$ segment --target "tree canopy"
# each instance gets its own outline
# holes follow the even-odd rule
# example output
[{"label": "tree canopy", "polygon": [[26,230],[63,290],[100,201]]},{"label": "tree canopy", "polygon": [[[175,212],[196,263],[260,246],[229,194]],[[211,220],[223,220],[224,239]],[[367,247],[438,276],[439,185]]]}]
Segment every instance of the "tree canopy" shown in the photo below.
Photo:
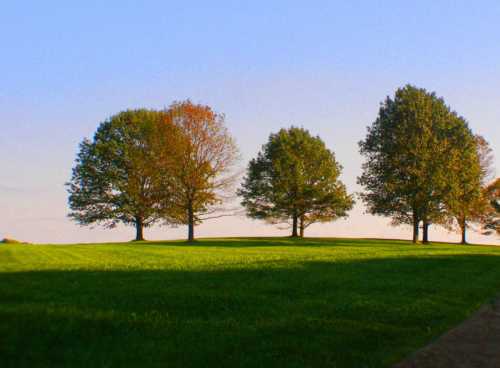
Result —
[{"label": "tree canopy", "polygon": [[167,224],[187,224],[189,229],[188,240],[194,240],[194,225],[205,219],[221,205],[224,199],[223,195],[235,178],[230,172],[237,157],[237,147],[224,125],[224,116],[213,112],[210,107],[193,104],[189,101],[172,104],[167,110],[159,111],[142,109],[125,111],[113,116],[99,126],[92,141],[87,139],[82,142],[68,187],[71,212],[69,216],[82,225],[99,224],[112,228],[119,223],[136,225],[136,240],[143,240],[143,228],[160,221]]},{"label": "tree canopy", "polygon": [[367,159],[363,165],[363,172],[358,181],[366,190],[361,195],[370,213],[391,217],[394,224],[413,224],[413,242],[418,241],[419,225],[422,221],[424,232],[424,242],[428,242],[428,228],[431,223],[443,223],[446,219],[445,205],[447,196],[459,186],[459,180],[453,179],[453,173],[458,179],[460,172],[457,165],[465,156],[470,155],[473,162],[476,151],[473,136],[464,119],[460,117],[447,106],[443,99],[423,89],[408,85],[397,90],[393,99],[389,97],[382,103],[376,120],[368,130],[366,139],[360,142],[360,152]]},{"label": "tree canopy", "polygon": [[470,132],[465,130],[463,135],[457,135],[456,145],[460,148],[453,151],[454,156],[449,158],[452,165],[449,165],[448,178],[448,191],[444,199],[446,216],[444,226],[450,229],[458,228],[461,234],[461,244],[467,244],[466,232],[471,223],[479,223],[488,209],[489,205],[487,196],[484,193],[484,188],[490,176],[492,160],[491,150],[487,141],[481,136],[473,136]]},{"label": "tree canopy", "polygon": [[329,222],[341,217],[346,217],[354,202],[352,196],[347,194],[345,186],[339,179],[342,167],[338,164],[333,153],[328,149],[320,138],[311,136],[307,130],[295,127],[291,127],[270,135],[268,142],[264,145],[256,158],[250,161],[244,181],[238,193],[242,198],[242,204],[246,209],[248,217],[265,220],[271,223],[291,223],[292,236],[298,236],[299,226],[303,237],[304,228],[316,222]]},{"label": "tree canopy", "polygon": [[486,212],[483,221],[484,229],[486,235],[495,234],[500,235],[500,178],[497,178],[496,180],[485,188],[485,195],[489,202],[490,206]]},{"label": "tree canopy", "polygon": [[215,112],[208,106],[194,104],[189,101],[173,103],[166,111],[167,119],[182,133],[182,139],[176,147],[175,159],[171,171],[173,186],[170,198],[170,210],[165,212],[164,216],[167,222],[171,223],[188,225],[188,241],[194,240],[194,226],[209,218],[221,216],[222,205],[235,181],[234,166],[238,158],[238,150],[234,140],[226,128],[224,115]]},{"label": "tree canopy", "polygon": [[158,169],[154,145],[160,131],[170,137],[176,134],[173,126],[165,126],[165,113],[151,110],[140,109],[121,112],[100,124],[92,140],[86,139],[80,144],[80,148],[68,187],[70,212],[69,216],[82,225],[99,224],[112,228],[119,223],[132,224],[136,226],[136,240],[143,240],[143,228],[151,225],[161,218],[161,208],[168,196],[165,192],[167,177]]}]

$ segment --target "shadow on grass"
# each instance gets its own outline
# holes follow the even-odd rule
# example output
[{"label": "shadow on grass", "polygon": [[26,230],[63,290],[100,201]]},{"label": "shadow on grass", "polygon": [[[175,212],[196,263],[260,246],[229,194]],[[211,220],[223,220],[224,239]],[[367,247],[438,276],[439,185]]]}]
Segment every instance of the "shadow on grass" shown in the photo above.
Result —
[{"label": "shadow on grass", "polygon": [[313,247],[328,246],[345,246],[368,247],[375,245],[383,245],[392,246],[396,245],[413,244],[409,241],[405,240],[399,240],[352,238],[302,238],[280,237],[253,237],[249,238],[202,238],[193,242],[189,242],[180,240],[170,241],[154,241],[138,242],[138,244],[147,245],[182,246],[204,246],[241,248],[250,247],[266,247],[289,246],[309,246]]},{"label": "shadow on grass", "polygon": [[276,367],[330,366],[339,367],[383,367],[393,363],[463,319],[500,290],[500,257],[488,255],[389,258],[347,262],[306,262],[294,264],[287,268],[230,269],[209,271],[155,270],[106,271],[94,270],[14,272],[0,274],[0,367],[68,366],[94,367],[151,366],[190,367],[208,366],[221,367]]}]

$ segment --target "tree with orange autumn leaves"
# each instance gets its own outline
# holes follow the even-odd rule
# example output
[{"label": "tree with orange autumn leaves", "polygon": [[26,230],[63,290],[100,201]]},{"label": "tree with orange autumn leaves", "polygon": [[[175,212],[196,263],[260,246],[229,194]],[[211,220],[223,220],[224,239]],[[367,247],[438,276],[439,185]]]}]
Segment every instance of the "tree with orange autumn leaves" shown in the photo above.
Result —
[{"label": "tree with orange autumn leaves", "polygon": [[490,205],[488,209],[482,218],[482,222],[484,234],[488,235],[495,234],[500,237],[500,178],[498,178],[490,184],[485,188],[484,193]]},{"label": "tree with orange autumn leaves", "polygon": [[488,143],[484,137],[477,135],[475,136],[465,130],[465,135],[457,136],[455,153],[448,156],[447,183],[448,190],[444,202],[445,214],[443,225],[450,230],[457,230],[461,235],[461,244],[467,244],[467,229],[474,229],[474,224],[480,224],[490,211],[491,207],[486,188],[491,178],[493,158],[492,151]]},{"label": "tree with orange autumn leaves", "polygon": [[225,126],[225,120],[224,115],[216,113],[208,106],[194,104],[189,101],[173,103],[166,112],[168,124],[172,124],[179,130],[181,138],[171,162],[171,175],[172,181],[168,185],[169,200],[171,207],[164,212],[164,217],[167,223],[188,225],[188,241],[194,241],[194,229],[196,225],[207,219],[221,216],[224,210],[221,206],[232,188],[237,177],[234,171],[239,154],[235,143]]}]

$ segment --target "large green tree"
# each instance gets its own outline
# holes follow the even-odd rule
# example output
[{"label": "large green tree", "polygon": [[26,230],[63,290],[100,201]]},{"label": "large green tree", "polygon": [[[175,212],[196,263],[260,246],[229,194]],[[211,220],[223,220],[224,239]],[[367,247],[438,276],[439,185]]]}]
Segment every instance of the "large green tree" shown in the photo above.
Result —
[{"label": "large green tree", "polygon": [[243,198],[242,203],[251,218],[262,219],[272,223],[291,223],[292,233],[294,237],[299,235],[298,230],[300,226],[302,237],[305,228],[313,223],[332,221],[340,217],[346,217],[353,204],[352,196],[347,194],[345,186],[339,179],[342,168],[337,162],[333,153],[328,149],[320,138],[311,136],[307,130],[295,127],[291,127],[270,135],[268,142],[264,145],[256,158],[250,161],[242,187],[237,193]]},{"label": "large green tree", "polygon": [[431,223],[442,223],[446,215],[444,201],[447,194],[450,190],[449,171],[456,153],[460,149],[459,138],[470,134],[466,125],[445,103],[443,99],[423,89],[408,85],[397,90],[393,98],[389,97],[382,103],[376,120],[368,130],[367,137],[360,144],[360,152],[367,159],[363,165],[363,173],[357,180],[366,190],[361,195],[370,213],[390,217],[395,225],[410,223],[413,227],[413,241],[418,242],[420,222],[423,226],[423,241],[428,243],[428,230]]},{"label": "large green tree", "polygon": [[[167,208],[169,197],[169,176],[165,171],[165,160],[159,160],[158,152],[167,154],[170,150],[169,140],[176,135],[176,128],[167,122],[165,112],[140,109],[121,112],[100,124],[92,140],[86,139],[80,144],[80,148],[68,187],[70,212],[69,216],[82,225],[101,224],[112,229],[119,223],[136,226],[136,240],[144,240],[143,228],[151,225],[160,219]],[[162,151],[158,149],[160,143],[164,145]],[[159,167],[159,163],[163,163],[163,167]]]}]

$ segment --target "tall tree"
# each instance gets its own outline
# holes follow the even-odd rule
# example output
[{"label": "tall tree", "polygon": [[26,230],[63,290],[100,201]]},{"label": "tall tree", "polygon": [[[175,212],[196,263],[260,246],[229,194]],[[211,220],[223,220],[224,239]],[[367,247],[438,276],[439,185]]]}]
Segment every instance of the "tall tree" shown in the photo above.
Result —
[{"label": "tall tree", "polygon": [[397,90],[393,99],[389,97],[381,105],[377,119],[368,130],[367,138],[359,144],[361,153],[367,159],[363,165],[363,172],[358,181],[366,190],[361,195],[370,213],[390,217],[394,225],[405,224],[413,224],[413,242],[418,242],[420,222],[423,224],[423,241],[428,243],[428,230],[431,223],[441,223],[445,215],[443,201],[448,189],[447,184],[450,153],[456,149],[455,139],[450,139],[465,128],[445,104],[443,99],[423,89],[408,85]]},{"label": "tall tree", "polygon": [[[445,204],[447,215],[447,227],[453,230],[455,222],[461,234],[461,244],[467,244],[467,231],[471,223],[476,223],[481,221],[489,206],[487,198],[484,194],[483,186],[485,186],[490,176],[492,160],[492,152],[487,141],[482,136],[473,136],[470,130],[462,130],[460,134],[455,134],[455,144],[457,148],[449,156],[449,164],[448,179],[449,189],[445,199]],[[463,118],[459,118],[465,126],[466,124]]]},{"label": "tall tree", "polygon": [[238,158],[238,150],[232,137],[226,128],[224,115],[215,112],[208,106],[194,104],[189,101],[173,103],[165,112],[169,121],[180,130],[182,136],[176,149],[174,166],[172,172],[172,179],[173,185],[170,194],[170,208],[164,214],[165,219],[171,223],[188,225],[188,241],[194,241],[194,227],[203,221],[212,218],[221,216],[222,206],[237,177],[234,173],[234,166]]},{"label": "tall tree", "polygon": [[333,153],[327,149],[323,141],[318,137],[313,137],[306,129],[292,127],[288,129],[281,129],[277,134],[271,134],[267,143],[258,154],[257,158],[250,161],[242,187],[237,193],[243,198],[242,205],[246,208],[247,214],[250,218],[263,219],[272,223],[291,222],[292,237],[299,236],[298,230],[300,226],[300,236],[304,236],[304,228],[316,222],[325,222],[332,221],[340,217],[346,217],[353,204],[352,196],[347,194],[345,186],[339,179],[342,168],[337,162]]},{"label": "tall tree", "polygon": [[115,227],[118,223],[131,224],[136,228],[136,240],[144,240],[143,228],[151,225],[160,218],[159,209],[166,200],[164,180],[169,177],[157,169],[153,146],[159,134],[173,135],[175,130],[173,126],[165,125],[165,113],[141,109],[125,111],[113,116],[108,120],[100,124],[92,140],[86,139],[80,144],[80,148],[70,182],[67,184],[69,195],[70,217],[82,225],[101,224],[109,228]]}]

